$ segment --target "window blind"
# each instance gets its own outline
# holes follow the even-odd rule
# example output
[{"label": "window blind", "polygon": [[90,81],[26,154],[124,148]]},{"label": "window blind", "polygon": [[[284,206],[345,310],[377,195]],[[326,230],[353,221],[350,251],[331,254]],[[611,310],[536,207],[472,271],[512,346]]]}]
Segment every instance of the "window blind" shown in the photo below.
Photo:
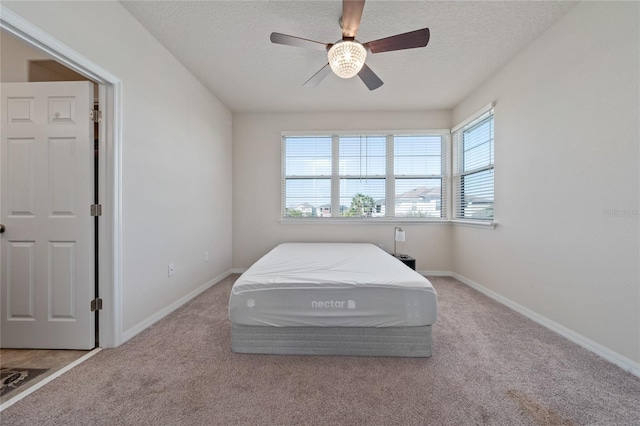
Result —
[{"label": "window blind", "polygon": [[383,208],[386,196],[386,136],[339,136],[339,216],[348,217],[385,217]]},{"label": "window blind", "polygon": [[294,136],[283,139],[283,168],[282,191],[283,195],[282,212],[282,218],[314,218],[323,215],[323,211],[330,215],[331,197],[332,155],[332,136]]},{"label": "window blind", "polygon": [[283,136],[282,209],[282,218],[394,218],[447,218],[447,134],[395,135],[391,134],[353,135],[334,135],[321,136]]},{"label": "window blind", "polygon": [[394,137],[393,146],[393,163],[395,187],[394,217],[419,217],[446,218],[447,213],[446,204],[446,153],[445,138],[441,135],[403,135]]},{"label": "window blind", "polygon": [[453,136],[454,170],[453,179],[454,219],[488,220],[493,220],[494,212],[494,130],[493,109],[490,109],[468,123],[454,131]]}]

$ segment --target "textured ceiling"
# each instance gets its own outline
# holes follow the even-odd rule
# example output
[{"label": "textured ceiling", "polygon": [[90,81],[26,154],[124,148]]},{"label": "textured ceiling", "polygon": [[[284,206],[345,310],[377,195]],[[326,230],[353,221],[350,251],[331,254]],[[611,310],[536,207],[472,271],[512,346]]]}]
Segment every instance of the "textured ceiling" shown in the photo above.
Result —
[{"label": "textured ceiling", "polygon": [[322,51],[272,44],[268,38],[273,31],[327,43],[337,41],[341,36],[338,20],[341,14],[341,1],[271,1],[121,1],[125,8],[145,27],[223,103],[233,112],[260,111],[303,111],[431,110],[452,108],[571,9],[575,2],[527,1],[486,2],[482,1],[367,1],[357,39],[365,42],[425,27],[430,27],[431,39],[426,48],[368,55],[367,63],[386,84],[371,93],[357,77],[345,80],[331,74],[316,88],[302,87],[303,83],[328,62]]}]

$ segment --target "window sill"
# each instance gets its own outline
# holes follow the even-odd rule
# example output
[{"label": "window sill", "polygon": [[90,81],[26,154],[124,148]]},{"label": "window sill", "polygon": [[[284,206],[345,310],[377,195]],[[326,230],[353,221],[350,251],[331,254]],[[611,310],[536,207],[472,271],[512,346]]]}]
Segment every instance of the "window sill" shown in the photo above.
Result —
[{"label": "window sill", "polygon": [[410,218],[380,218],[362,219],[330,218],[324,218],[318,219],[314,218],[302,219],[279,219],[280,224],[287,225],[298,225],[302,224],[315,225],[331,225],[335,224],[346,225],[377,225],[384,224],[386,225],[400,223],[440,224],[447,224],[451,221],[444,219],[432,219]]},{"label": "window sill", "polygon": [[430,219],[410,218],[382,218],[362,219],[330,218],[309,218],[307,219],[279,219],[279,223],[283,225],[299,225],[303,224],[308,225],[375,225],[385,224],[386,225],[399,223],[434,224],[452,224],[458,226],[465,226],[489,229],[495,229],[498,224],[494,222],[465,220]]},{"label": "window sill", "polygon": [[474,227],[490,229],[494,229],[497,225],[494,221],[490,221],[464,220],[457,219],[455,220],[451,220],[450,222],[455,225],[467,226]]}]

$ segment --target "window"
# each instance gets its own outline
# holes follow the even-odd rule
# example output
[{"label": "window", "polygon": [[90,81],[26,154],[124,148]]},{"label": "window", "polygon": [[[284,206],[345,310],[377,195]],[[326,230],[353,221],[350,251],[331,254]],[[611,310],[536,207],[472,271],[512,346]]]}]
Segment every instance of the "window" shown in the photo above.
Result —
[{"label": "window", "polygon": [[446,131],[433,134],[415,134],[319,135],[307,136],[283,135],[282,218],[361,218],[406,218],[447,219]]},{"label": "window", "polygon": [[453,163],[454,219],[492,221],[494,216],[494,129],[493,108],[489,106],[464,123],[453,130]]},{"label": "window", "polygon": [[393,216],[398,217],[437,218],[447,218],[446,199],[446,155],[445,138],[442,134],[434,136],[394,136],[394,167],[395,193],[394,212]]},{"label": "window", "polygon": [[286,196],[286,202],[282,217],[322,217],[330,214],[331,200],[332,140],[331,136],[315,136],[311,137],[289,137],[284,147],[284,167],[286,178],[284,182],[284,192]]},{"label": "window", "polygon": [[384,208],[386,201],[386,136],[373,136],[338,136],[339,192],[339,217],[385,217]]}]

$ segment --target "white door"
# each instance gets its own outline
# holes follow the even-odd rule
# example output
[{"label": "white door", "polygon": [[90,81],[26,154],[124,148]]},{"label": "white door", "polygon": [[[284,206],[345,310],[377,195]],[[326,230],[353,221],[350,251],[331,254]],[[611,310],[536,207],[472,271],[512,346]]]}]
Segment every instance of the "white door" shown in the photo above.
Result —
[{"label": "white door", "polygon": [[91,349],[95,346],[95,315],[89,308],[94,295],[94,249],[93,218],[89,212],[93,200],[93,150],[94,130],[89,111],[93,108],[93,84],[89,82],[48,82],[43,83],[3,83],[0,87],[2,101],[0,185],[1,189],[0,219],[6,230],[0,236],[1,278],[0,309],[1,323],[0,346],[6,348]]}]

